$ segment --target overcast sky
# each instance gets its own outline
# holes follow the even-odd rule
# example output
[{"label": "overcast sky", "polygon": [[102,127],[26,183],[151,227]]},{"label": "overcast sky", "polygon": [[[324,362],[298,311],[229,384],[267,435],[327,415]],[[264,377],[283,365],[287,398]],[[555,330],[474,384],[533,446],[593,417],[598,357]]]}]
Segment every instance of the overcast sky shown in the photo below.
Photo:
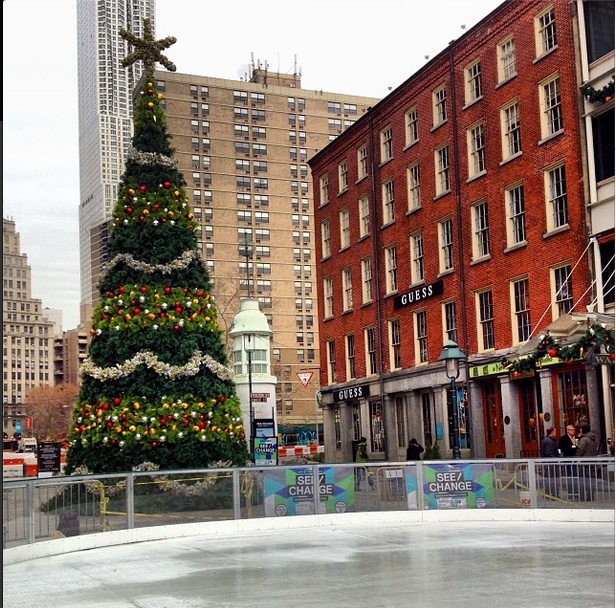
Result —
[{"label": "overcast sky", "polygon": [[[238,80],[246,75],[250,61],[268,63],[270,72],[301,73],[302,88],[383,98],[406,79],[451,42],[501,4],[503,0],[310,0],[157,0],[156,39],[174,35],[178,41],[164,53],[182,73]],[[65,329],[75,328],[79,321],[79,262],[78,229],[79,184],[78,153],[76,7],[77,0],[3,0],[3,105],[3,217],[15,220],[33,277],[32,296],[41,299],[44,307],[62,309]]]}]

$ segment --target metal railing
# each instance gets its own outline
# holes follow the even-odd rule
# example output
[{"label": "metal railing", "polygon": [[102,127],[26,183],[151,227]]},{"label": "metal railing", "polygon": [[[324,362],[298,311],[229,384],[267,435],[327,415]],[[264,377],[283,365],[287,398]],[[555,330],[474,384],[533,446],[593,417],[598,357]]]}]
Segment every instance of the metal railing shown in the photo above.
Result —
[{"label": "metal railing", "polygon": [[609,457],[580,459],[517,459],[430,461],[351,464],[322,464],[168,471],[144,471],[119,474],[8,479],[3,483],[3,548],[10,548],[70,536],[175,524],[326,513],[476,508],[495,509],[615,509],[614,459]]}]

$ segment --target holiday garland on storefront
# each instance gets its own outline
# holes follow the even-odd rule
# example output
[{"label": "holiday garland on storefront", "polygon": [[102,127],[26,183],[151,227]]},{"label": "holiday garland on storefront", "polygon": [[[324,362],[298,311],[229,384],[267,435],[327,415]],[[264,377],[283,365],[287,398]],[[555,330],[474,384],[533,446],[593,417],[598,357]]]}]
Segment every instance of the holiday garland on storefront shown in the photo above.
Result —
[{"label": "holiday garland on storefront", "polygon": [[505,369],[515,374],[533,371],[537,368],[541,368],[543,360],[546,356],[552,359],[559,359],[567,363],[584,359],[593,352],[605,352],[611,361],[615,360],[614,343],[614,329],[608,329],[605,324],[595,323],[589,327],[576,343],[562,345],[547,332],[539,336],[539,341],[534,351],[522,358],[514,360],[503,359],[502,364]]},{"label": "holiday garland on storefront", "polygon": [[611,100],[614,96],[615,82],[612,76],[612,80],[602,88],[598,90],[589,85],[582,87],[582,93],[589,101],[594,103],[599,102],[606,102]]}]

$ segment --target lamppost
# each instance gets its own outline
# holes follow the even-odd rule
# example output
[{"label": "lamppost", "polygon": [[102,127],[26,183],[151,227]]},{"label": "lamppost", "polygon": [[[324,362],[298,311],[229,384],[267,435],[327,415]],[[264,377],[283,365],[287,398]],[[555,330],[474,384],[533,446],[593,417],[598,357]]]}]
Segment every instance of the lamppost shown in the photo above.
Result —
[{"label": "lamppost", "polygon": [[456,381],[459,376],[460,370],[460,362],[466,360],[466,356],[455,341],[449,339],[445,344],[438,360],[446,362],[446,374],[450,381],[450,391],[452,408],[453,424],[453,459],[461,459],[459,425],[459,410],[457,400]]},{"label": "lamppost", "polygon": [[255,334],[249,333],[244,334],[244,349],[247,354],[248,374],[249,411],[250,423],[250,449],[251,459],[254,464],[254,454],[255,431],[254,426],[254,414],[252,382],[252,355],[255,350]]}]

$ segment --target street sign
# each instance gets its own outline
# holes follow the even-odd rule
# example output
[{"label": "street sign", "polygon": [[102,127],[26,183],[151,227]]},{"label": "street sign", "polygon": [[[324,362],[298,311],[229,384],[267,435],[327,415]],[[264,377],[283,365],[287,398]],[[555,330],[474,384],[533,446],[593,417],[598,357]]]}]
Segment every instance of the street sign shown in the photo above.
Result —
[{"label": "street sign", "polygon": [[306,387],[310,381],[313,375],[313,372],[309,371],[311,372],[298,372],[297,375],[301,382],[304,387]]}]

